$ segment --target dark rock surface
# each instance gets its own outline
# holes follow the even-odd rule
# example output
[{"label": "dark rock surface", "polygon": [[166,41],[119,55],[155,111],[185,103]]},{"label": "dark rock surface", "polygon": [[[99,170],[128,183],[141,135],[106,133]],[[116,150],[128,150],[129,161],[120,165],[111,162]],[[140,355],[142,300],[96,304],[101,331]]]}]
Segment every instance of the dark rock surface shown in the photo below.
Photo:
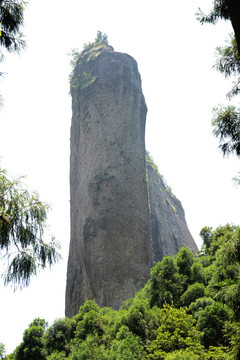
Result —
[{"label": "dark rock surface", "polygon": [[188,246],[193,252],[197,252],[197,247],[191,235],[186,222],[183,208],[180,201],[175,196],[170,189],[165,183],[164,178],[160,175],[156,166],[150,157],[146,156],[147,175],[148,181],[149,197],[150,215],[151,219],[152,241],[154,257],[155,262],[161,261],[164,256],[171,255],[176,255],[182,246]]},{"label": "dark rock surface", "polygon": [[66,298],[66,316],[74,316],[86,300],[94,299],[99,306],[110,306],[117,309],[123,301],[133,296],[148,280],[151,268],[155,261],[161,260],[163,256],[175,254],[182,245],[188,245],[193,251],[197,249],[185,222],[184,212],[179,201],[168,193],[162,182],[148,162],[146,177],[145,144],[145,125],[147,109],[141,87],[141,80],[136,61],[127,54],[116,52],[109,45],[100,42],[89,46],[82,52],[78,60],[71,80],[72,110],[70,171],[71,233],[67,275]]}]

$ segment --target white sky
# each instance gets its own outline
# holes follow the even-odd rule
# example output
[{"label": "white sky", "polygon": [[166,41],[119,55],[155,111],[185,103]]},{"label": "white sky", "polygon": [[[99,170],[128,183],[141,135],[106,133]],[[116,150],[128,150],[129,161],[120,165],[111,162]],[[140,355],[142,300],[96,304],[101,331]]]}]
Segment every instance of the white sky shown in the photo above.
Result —
[{"label": "white sky", "polygon": [[218,141],[213,138],[211,125],[212,107],[226,102],[225,96],[232,85],[211,67],[214,63],[214,49],[219,45],[223,45],[228,33],[232,31],[230,24],[222,23],[216,26],[206,25],[202,27],[195,19],[196,8],[209,9],[210,0],[161,1],[153,0],[123,0],[118,2],[111,0],[90,0],[82,2],[75,0],[31,0],[25,14],[24,31],[29,48],[19,55],[7,55],[6,61],[1,64],[1,70],[8,73],[0,82],[1,93],[5,99],[5,104],[0,113],[1,136],[0,145],[1,166],[7,169],[13,175],[26,174],[29,186],[40,193],[41,199],[52,204],[52,210],[49,216],[51,230],[62,245],[63,261],[52,268],[51,272],[45,270],[33,280],[29,288],[14,293],[12,289],[1,286],[0,309],[0,341],[5,344],[9,354],[21,341],[23,332],[34,318],[41,317],[51,323],[57,318],[64,316],[66,272],[69,240],[69,145],[71,114],[71,99],[69,95],[68,75],[70,71],[68,52],[73,48],[82,48],[84,43],[95,40],[97,30],[105,32],[116,51],[125,52],[137,59],[142,79],[142,85],[148,108],[146,132],[146,145],[165,178],[184,207],[189,228],[198,245],[202,245],[198,234],[204,225],[216,227],[228,223],[239,224],[238,210],[240,199],[240,189],[235,187],[231,179],[240,169],[239,161],[235,158],[224,159],[218,149]]}]

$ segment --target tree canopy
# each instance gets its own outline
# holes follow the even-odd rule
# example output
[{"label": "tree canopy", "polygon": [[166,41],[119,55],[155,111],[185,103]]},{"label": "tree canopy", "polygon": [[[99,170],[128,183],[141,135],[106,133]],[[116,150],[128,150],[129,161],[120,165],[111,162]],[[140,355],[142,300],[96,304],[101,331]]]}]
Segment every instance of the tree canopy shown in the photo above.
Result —
[{"label": "tree canopy", "polygon": [[227,224],[214,230],[208,227],[202,229],[203,246],[200,252],[194,255],[187,247],[183,247],[175,257],[166,257],[153,268],[149,282],[132,298],[123,303],[118,311],[108,308],[100,308],[95,302],[90,300],[80,307],[79,311],[72,319],[65,318],[57,319],[49,328],[42,319],[35,319],[24,333],[22,342],[13,353],[4,359],[9,360],[35,359],[44,360],[82,360],[86,359],[133,360],[137,359],[172,360],[238,360],[240,356],[240,301],[239,297],[240,285],[240,227]]}]

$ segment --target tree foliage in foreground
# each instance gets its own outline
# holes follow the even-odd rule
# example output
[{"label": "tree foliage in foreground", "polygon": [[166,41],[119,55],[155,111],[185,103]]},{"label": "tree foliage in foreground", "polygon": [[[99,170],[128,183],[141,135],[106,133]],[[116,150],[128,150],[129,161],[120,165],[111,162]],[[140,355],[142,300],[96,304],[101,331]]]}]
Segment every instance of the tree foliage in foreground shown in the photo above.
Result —
[{"label": "tree foliage in foreground", "polygon": [[22,25],[23,27],[24,17],[24,10],[26,6],[26,2],[19,0],[2,0],[0,3],[0,21],[1,25],[0,48],[0,60],[3,56],[3,48],[10,52],[15,51],[19,52],[23,48],[25,47],[25,42],[22,35],[21,30]]},{"label": "tree foliage in foreground", "polygon": [[200,8],[197,14],[198,20],[199,20],[201,24],[208,23],[214,24],[215,25],[219,19],[222,20],[230,20],[234,31],[238,49],[239,53],[240,51],[240,4],[238,0],[214,0],[213,3],[213,7],[209,14],[204,14],[202,10]]},{"label": "tree foliage in foreground", "polygon": [[[234,30],[234,35],[230,35],[230,39],[225,47],[217,47],[217,59],[215,67],[218,71],[224,74],[226,78],[233,76],[235,77],[232,88],[227,94],[227,98],[231,100],[232,98],[240,93],[240,2],[235,0],[214,0],[212,10],[207,16],[199,9],[197,16],[201,24],[208,23],[216,24],[219,19],[230,20]],[[213,133],[219,140],[219,147],[225,156],[232,154],[240,156],[240,109],[233,105],[223,106],[221,105],[213,109],[214,115],[212,122],[213,128]]]},{"label": "tree foliage in foreground", "polygon": [[5,349],[5,345],[2,343],[0,343],[0,359],[4,359],[6,351]]},{"label": "tree foliage in foreground", "polygon": [[[26,6],[26,2],[22,0],[0,0],[0,30],[1,34],[0,39],[0,62],[4,61],[4,51],[13,52],[20,52],[20,50],[24,48],[26,44],[22,33],[21,32],[21,27],[23,26],[24,18],[24,10]],[[0,93],[0,109],[3,105],[3,98]],[[0,76],[4,75],[0,71]]]},{"label": "tree foliage in foreground", "polygon": [[79,310],[78,314],[71,319],[67,318],[58,319],[48,328],[43,320],[36,319],[24,333],[23,340],[13,354],[6,356],[6,360],[38,359],[43,360],[83,360],[87,359],[132,360],[138,359],[173,360],[236,360],[240,358],[240,227],[229,225],[214,229],[206,227],[202,229],[203,246],[201,252],[194,256],[187,247],[183,247],[175,257],[166,257],[151,270],[151,278],[144,288],[137,293],[135,297],[124,302],[118,311],[107,308],[101,308],[93,301],[87,301]]},{"label": "tree foliage in foreground", "polygon": [[[226,106],[219,106],[213,109],[214,114],[212,122],[213,128],[213,134],[218,138],[220,143],[219,147],[222,151],[224,155],[228,155],[233,154],[239,157],[240,155],[240,109],[233,105]],[[232,76],[236,77],[232,88],[226,96],[231,100],[232,98],[240,93],[240,58],[236,43],[236,39],[231,36],[230,41],[227,46],[220,48],[219,46],[217,49],[217,55],[218,53],[217,61],[215,66],[217,70],[224,74],[226,78]]]},{"label": "tree foliage in foreground", "polygon": [[31,193],[22,185],[22,178],[13,180],[9,178],[6,170],[0,169],[0,245],[1,257],[5,259],[7,266],[4,276],[5,285],[11,283],[17,286],[27,286],[32,276],[36,274],[38,270],[54,263],[61,258],[58,252],[59,246],[53,237],[49,243],[44,242],[44,231],[46,227],[47,214],[49,207],[47,204],[40,201],[39,196],[36,192]]}]

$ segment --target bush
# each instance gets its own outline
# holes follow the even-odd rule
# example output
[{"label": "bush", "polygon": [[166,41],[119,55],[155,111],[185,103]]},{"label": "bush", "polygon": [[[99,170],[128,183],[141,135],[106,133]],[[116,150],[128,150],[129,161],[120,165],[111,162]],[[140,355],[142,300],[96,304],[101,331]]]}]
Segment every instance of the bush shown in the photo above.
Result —
[{"label": "bush", "polygon": [[189,285],[187,289],[180,298],[181,300],[182,305],[187,306],[188,306],[193,302],[199,298],[202,298],[204,295],[204,290],[205,288],[203,284],[199,283],[196,283],[192,285]]}]

